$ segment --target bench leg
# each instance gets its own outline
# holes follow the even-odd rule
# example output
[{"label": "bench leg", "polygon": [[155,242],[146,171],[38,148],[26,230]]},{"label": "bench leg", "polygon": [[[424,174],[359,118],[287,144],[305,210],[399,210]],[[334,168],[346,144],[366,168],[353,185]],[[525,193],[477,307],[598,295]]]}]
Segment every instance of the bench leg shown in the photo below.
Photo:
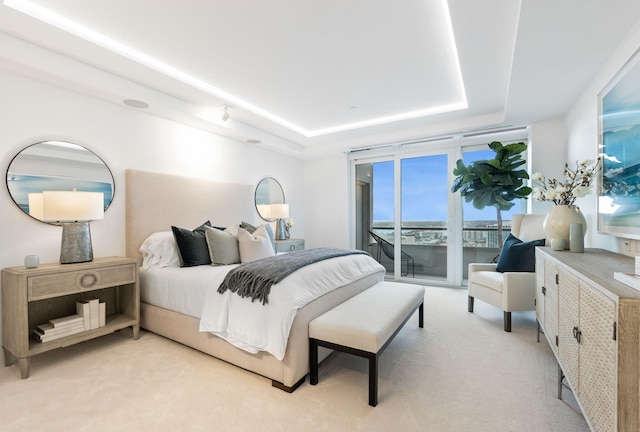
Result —
[{"label": "bench leg", "polygon": [[377,354],[372,354],[369,358],[369,405],[373,407],[377,406],[378,386],[378,361]]},{"label": "bench leg", "polygon": [[309,339],[309,356],[310,378],[310,384],[315,386],[318,382],[318,345],[315,339]]},{"label": "bench leg", "polygon": [[511,312],[506,312],[505,310],[504,315],[504,331],[507,332],[511,332],[512,327],[511,323],[512,323],[511,317],[512,319]]},{"label": "bench leg", "polygon": [[419,307],[419,327],[422,328],[424,327],[424,303],[421,303]]}]

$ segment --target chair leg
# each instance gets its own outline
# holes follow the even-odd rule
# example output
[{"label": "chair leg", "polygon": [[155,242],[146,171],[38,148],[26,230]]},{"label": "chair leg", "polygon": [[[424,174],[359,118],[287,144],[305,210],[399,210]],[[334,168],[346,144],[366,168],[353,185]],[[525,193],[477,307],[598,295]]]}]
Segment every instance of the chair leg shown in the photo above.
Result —
[{"label": "chair leg", "polygon": [[504,315],[504,331],[507,332],[511,332],[511,312],[506,312],[505,310]]},{"label": "chair leg", "polygon": [[474,309],[474,297],[470,296],[468,296],[468,312],[469,312],[473,313]]}]

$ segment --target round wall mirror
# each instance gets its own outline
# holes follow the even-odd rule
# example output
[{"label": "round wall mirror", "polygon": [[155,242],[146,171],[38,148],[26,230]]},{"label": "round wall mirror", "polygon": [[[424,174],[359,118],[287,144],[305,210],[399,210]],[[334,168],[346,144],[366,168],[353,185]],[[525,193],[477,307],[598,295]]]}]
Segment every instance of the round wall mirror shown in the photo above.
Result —
[{"label": "round wall mirror", "polygon": [[285,204],[284,192],[279,182],[272,178],[264,178],[257,184],[255,192],[255,206],[258,213],[263,220],[268,221],[274,221],[276,218],[269,217],[269,206],[272,204]]},{"label": "round wall mirror", "polygon": [[28,146],[14,157],[8,167],[6,180],[9,193],[17,206],[27,214],[38,220],[43,220],[36,214],[30,213],[29,202],[29,194],[38,193],[45,191],[65,191],[102,192],[104,196],[104,210],[108,208],[112,201],[114,194],[114,180],[111,172],[103,160],[87,149],[79,145],[60,141],[45,141]]}]

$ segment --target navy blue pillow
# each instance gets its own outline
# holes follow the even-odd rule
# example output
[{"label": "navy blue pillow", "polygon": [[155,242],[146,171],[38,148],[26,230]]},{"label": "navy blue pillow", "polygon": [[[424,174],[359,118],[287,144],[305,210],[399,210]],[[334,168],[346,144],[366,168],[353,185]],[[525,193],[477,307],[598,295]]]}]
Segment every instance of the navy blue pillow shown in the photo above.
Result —
[{"label": "navy blue pillow", "polygon": [[535,272],[535,246],[545,246],[545,239],[534,240],[528,242],[524,242],[510,233],[504,243],[497,265],[496,271],[501,272]]},{"label": "navy blue pillow", "polygon": [[211,226],[210,220],[206,222],[194,230],[190,230],[173,226],[171,227],[178,247],[181,261],[181,267],[186,267],[211,264],[208,248],[205,235],[205,226]]}]

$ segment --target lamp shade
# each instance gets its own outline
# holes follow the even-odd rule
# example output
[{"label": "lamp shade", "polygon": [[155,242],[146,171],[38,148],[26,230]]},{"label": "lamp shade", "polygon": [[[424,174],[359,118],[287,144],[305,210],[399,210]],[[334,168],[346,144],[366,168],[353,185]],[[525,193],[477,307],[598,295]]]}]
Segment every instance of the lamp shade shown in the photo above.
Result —
[{"label": "lamp shade", "polygon": [[43,193],[28,193],[29,215],[39,220],[43,220]]},{"label": "lamp shade", "polygon": [[287,204],[272,204],[270,210],[270,217],[273,218],[288,218],[289,216],[289,205]]},{"label": "lamp shade", "polygon": [[102,219],[104,218],[104,194],[100,192],[58,191],[43,191],[42,195],[43,221],[50,222],[64,222],[87,221]]}]

